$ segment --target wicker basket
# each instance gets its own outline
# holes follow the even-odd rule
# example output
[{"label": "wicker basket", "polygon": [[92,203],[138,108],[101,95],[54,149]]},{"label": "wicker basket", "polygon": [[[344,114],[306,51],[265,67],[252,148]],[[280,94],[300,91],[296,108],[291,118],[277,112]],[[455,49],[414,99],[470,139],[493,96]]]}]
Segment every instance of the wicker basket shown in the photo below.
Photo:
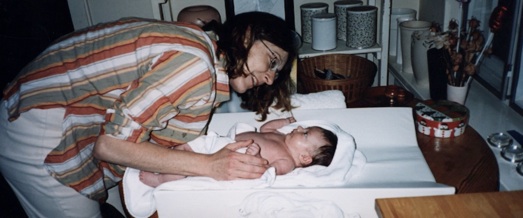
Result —
[{"label": "wicker basket", "polygon": [[[358,56],[346,54],[328,54],[304,59],[299,62],[298,67],[298,91],[301,93],[309,93],[330,90],[339,90],[343,92],[347,104],[355,101],[361,98],[366,89],[370,87],[372,84],[377,71],[376,65],[372,62],[364,58]],[[327,80],[319,78],[314,73],[315,69],[323,70],[328,69],[337,74],[343,75],[347,77],[346,79]]]}]

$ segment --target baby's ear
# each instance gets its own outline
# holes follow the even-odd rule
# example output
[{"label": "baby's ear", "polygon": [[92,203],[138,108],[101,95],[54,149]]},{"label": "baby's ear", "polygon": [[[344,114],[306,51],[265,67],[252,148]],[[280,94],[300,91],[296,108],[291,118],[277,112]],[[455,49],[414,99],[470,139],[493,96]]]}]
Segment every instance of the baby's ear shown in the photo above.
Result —
[{"label": "baby's ear", "polygon": [[300,156],[300,160],[301,164],[305,166],[310,164],[312,161],[312,156],[308,153],[302,153]]}]

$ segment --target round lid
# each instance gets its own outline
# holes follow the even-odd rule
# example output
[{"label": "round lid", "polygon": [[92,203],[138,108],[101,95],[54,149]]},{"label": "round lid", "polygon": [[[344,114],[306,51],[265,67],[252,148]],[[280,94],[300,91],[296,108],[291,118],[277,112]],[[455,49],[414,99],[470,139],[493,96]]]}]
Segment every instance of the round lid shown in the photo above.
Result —
[{"label": "round lid", "polygon": [[316,2],[314,3],[309,3],[303,4],[299,7],[302,9],[315,9],[328,8],[328,4],[326,3]]},{"label": "round lid", "polygon": [[523,148],[521,145],[515,144],[513,144],[502,148],[501,155],[503,158],[513,163],[519,162],[523,161]]},{"label": "round lid", "polygon": [[373,11],[377,11],[377,7],[373,6],[357,6],[355,7],[351,7],[347,9],[348,12],[355,13],[367,13]]},{"label": "round lid", "polygon": [[312,19],[317,20],[331,20],[336,19],[336,15],[332,13],[322,13],[320,14],[316,14],[312,16]]},{"label": "round lid", "polygon": [[364,3],[362,1],[358,0],[340,0],[333,3],[335,4],[333,5],[342,7],[346,6],[361,5]]},{"label": "round lid", "polygon": [[507,134],[500,132],[496,133],[494,133],[488,136],[487,141],[490,145],[498,148],[502,148],[513,144],[513,139]]},{"label": "round lid", "polygon": [[426,100],[416,105],[415,110],[416,114],[428,117],[433,119],[431,120],[443,121],[447,122],[452,121],[459,121],[467,119],[469,115],[469,111],[467,107],[463,105],[450,101],[444,100],[440,100],[436,101],[432,100]]}]

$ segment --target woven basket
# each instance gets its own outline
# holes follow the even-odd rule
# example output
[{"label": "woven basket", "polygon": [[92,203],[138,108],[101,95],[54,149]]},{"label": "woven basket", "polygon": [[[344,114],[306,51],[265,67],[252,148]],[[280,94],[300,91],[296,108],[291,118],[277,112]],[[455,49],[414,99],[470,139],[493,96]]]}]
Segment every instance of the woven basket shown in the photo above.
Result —
[{"label": "woven basket", "polygon": [[[330,90],[339,90],[343,92],[347,104],[356,101],[362,97],[366,89],[370,87],[374,80],[377,70],[375,63],[358,56],[346,54],[328,54],[304,59],[299,62],[298,67],[298,91],[301,93],[309,93]],[[323,70],[328,69],[337,74],[343,75],[347,77],[346,79],[327,80],[320,78],[315,75],[315,69]]]}]

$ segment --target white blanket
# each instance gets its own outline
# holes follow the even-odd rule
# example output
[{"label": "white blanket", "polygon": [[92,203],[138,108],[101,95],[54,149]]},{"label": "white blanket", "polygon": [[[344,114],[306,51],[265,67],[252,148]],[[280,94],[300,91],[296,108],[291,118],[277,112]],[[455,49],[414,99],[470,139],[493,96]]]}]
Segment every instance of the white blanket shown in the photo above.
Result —
[{"label": "white blanket", "polygon": [[[294,123],[279,129],[281,133],[288,133],[299,126],[305,127],[312,126],[319,126],[335,133],[338,137],[338,146],[332,162],[329,167],[321,166],[313,166],[305,168],[298,168],[285,175],[275,177],[275,170],[271,167],[260,179],[248,180],[218,181],[211,178],[205,177],[193,177],[165,183],[156,188],[163,190],[203,190],[244,189],[256,189],[272,187],[331,187],[342,186],[348,183],[351,177],[359,172],[365,164],[366,160],[362,153],[356,150],[356,145],[353,137],[334,124],[329,122],[317,120],[311,120]],[[129,212],[136,217],[148,217],[156,210],[154,198],[153,194],[155,189],[140,182],[138,177],[139,171],[128,167],[124,176],[123,182],[125,203]],[[232,141],[232,136],[245,131],[252,131],[254,127],[244,124],[236,124],[228,133],[229,138],[221,137],[214,133],[211,133],[207,136],[199,138],[189,143],[195,152],[206,153],[213,153],[220,149],[228,143]]]}]

